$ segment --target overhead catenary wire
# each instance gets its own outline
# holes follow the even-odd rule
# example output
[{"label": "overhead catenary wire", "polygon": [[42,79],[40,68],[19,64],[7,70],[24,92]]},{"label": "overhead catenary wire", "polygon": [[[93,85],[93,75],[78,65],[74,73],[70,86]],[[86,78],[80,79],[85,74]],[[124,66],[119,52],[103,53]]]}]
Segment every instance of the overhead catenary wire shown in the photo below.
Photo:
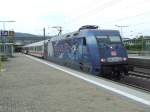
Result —
[{"label": "overhead catenary wire", "polygon": [[[112,0],[107,2],[106,2],[103,4],[95,8],[88,11],[87,12],[80,15],[74,18],[70,19],[70,22],[66,22],[66,23],[70,23],[71,26],[74,26],[76,24],[71,22],[71,21],[75,21],[80,20],[86,18],[86,16],[90,16],[93,15],[95,13],[99,13],[104,11],[105,9],[110,8],[110,7],[115,5],[124,0]],[[90,14],[91,12],[91,15]]]},{"label": "overhead catenary wire", "polygon": [[110,8],[110,7],[115,5],[124,0],[110,0],[112,1],[105,2],[105,3],[101,5],[96,7],[96,8],[90,10],[72,19],[73,20],[78,19],[78,20],[82,18],[84,18],[89,15],[90,16],[94,15],[92,14],[103,12],[105,9]]},{"label": "overhead catenary wire", "polygon": [[[150,14],[150,11],[146,12],[144,12],[131,16],[129,16],[122,18],[112,21],[111,20],[112,24],[113,22],[117,22],[129,19],[137,17],[148,14]],[[109,22],[109,23],[110,23],[111,22]]]},{"label": "overhead catenary wire", "polygon": [[[93,18],[94,17],[96,17],[91,15],[93,15],[99,13],[97,14],[103,13],[105,9],[108,9],[112,6],[117,5],[120,1],[121,3],[121,0],[117,1],[119,0],[113,0],[106,2],[103,4],[95,8],[88,11],[87,12],[80,15],[75,18],[74,17],[72,21],[76,19],[77,20],[79,20],[77,21],[84,19],[84,18],[88,19],[85,17],[89,16]],[[121,18],[116,19],[116,20],[109,21],[106,23],[107,22],[103,22],[104,25],[111,24],[115,24],[113,25],[117,24],[117,22],[128,20],[134,18],[141,16],[146,15],[150,13],[150,11],[146,12],[138,13],[134,15]],[[128,26],[135,26],[140,24],[144,24],[142,23],[138,23],[136,24],[135,24],[131,25],[133,24],[128,24]],[[71,26],[77,26],[77,24],[73,23],[71,23]]]},{"label": "overhead catenary wire", "polygon": [[[110,8],[110,6],[113,6],[118,3],[122,1],[121,0],[117,1],[119,0],[112,0],[108,2],[107,2],[100,6],[99,6],[92,10],[90,10],[87,12],[83,14],[76,17],[77,20],[80,20],[86,18],[86,16],[90,15],[88,16],[93,17],[92,15],[95,13],[97,13],[98,10],[98,13],[102,12],[105,10],[103,9]],[[117,22],[132,18],[147,14],[149,14],[149,12],[142,12],[142,13],[134,15],[135,16],[129,16],[122,18],[120,18],[116,20],[105,23],[105,24],[109,24],[115,22]],[[99,10],[100,9],[102,10]]]}]

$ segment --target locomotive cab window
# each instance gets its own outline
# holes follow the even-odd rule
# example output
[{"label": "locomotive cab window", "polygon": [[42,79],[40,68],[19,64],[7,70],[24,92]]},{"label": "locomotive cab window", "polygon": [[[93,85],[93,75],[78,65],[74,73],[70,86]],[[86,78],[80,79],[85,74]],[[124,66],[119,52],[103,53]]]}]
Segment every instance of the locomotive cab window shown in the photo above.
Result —
[{"label": "locomotive cab window", "polygon": [[120,36],[109,36],[110,41],[113,42],[121,42]]},{"label": "locomotive cab window", "polygon": [[120,36],[96,36],[96,39],[98,43],[109,44],[116,43],[120,43],[121,41]]}]

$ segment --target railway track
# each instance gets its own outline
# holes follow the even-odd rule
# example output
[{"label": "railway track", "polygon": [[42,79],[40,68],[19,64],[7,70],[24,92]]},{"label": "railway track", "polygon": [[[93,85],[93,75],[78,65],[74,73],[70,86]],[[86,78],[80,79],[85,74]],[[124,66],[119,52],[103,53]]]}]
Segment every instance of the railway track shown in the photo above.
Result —
[{"label": "railway track", "polygon": [[121,83],[124,84],[128,86],[136,88],[142,90],[146,92],[150,92],[150,89],[148,88],[143,87],[139,86],[138,86],[135,84],[128,83],[126,82]]},{"label": "railway track", "polygon": [[149,92],[150,92],[150,75],[148,74],[147,74],[140,72],[130,71],[129,74],[129,76],[126,76],[121,80],[119,82],[132,87],[143,90]]},{"label": "railway track", "polygon": [[141,78],[144,78],[148,80],[150,79],[150,74],[148,74],[141,72],[130,71],[129,74],[129,75],[134,76]]},{"label": "railway track", "polygon": [[[150,94],[150,74],[148,72],[144,72],[144,73],[140,71],[141,72],[137,71],[129,71],[129,75],[127,76],[123,76],[123,77],[122,79],[118,81],[118,79],[114,79],[103,77],[104,78],[113,82],[115,82],[126,85],[127,86],[142,90],[146,92],[149,92]],[[96,76],[94,77],[100,78],[100,76]],[[82,71],[78,70],[81,72],[84,72]],[[86,71],[85,73],[87,73]],[[89,75],[91,75],[90,73]]]}]

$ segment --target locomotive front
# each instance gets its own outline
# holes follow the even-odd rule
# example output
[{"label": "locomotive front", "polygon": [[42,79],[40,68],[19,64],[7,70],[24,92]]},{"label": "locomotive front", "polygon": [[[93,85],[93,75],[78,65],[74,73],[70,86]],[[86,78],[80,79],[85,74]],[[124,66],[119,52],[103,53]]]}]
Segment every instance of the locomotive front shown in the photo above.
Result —
[{"label": "locomotive front", "polygon": [[122,75],[123,74],[127,75],[128,73],[128,69],[127,60],[128,58],[126,50],[124,47],[121,37],[118,31],[104,31],[103,33],[97,34],[95,36],[97,42],[98,50],[99,48],[100,64],[101,68],[100,73],[108,77],[114,77],[120,79]]}]

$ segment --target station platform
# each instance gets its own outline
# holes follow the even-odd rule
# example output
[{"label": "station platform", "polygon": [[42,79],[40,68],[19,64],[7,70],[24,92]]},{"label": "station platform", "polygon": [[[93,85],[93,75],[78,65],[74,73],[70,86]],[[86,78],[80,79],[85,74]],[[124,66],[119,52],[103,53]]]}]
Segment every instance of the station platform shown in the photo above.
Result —
[{"label": "station platform", "polygon": [[142,56],[133,54],[129,54],[128,57],[130,58],[143,59],[150,60],[150,56]]},{"label": "station platform", "polygon": [[[150,106],[148,101],[150,101],[150,93],[138,92],[137,93],[133,90],[130,90],[134,95],[130,95],[139,101],[137,102],[121,95],[117,94],[114,92],[108,90],[103,87],[97,86],[98,84],[93,82],[90,80],[101,81],[104,85],[105,79],[100,79],[92,76],[86,75],[84,73],[74,72],[74,70],[66,69],[71,72],[65,73],[65,67],[60,71],[52,66],[54,65],[48,66],[49,62],[43,61],[44,60],[39,61],[29,56],[22,54],[15,54],[15,58],[9,59],[5,64],[6,71],[0,72],[0,112],[150,112]],[[135,95],[144,96],[147,101],[147,105],[141,103],[143,100],[135,96]],[[76,73],[83,75],[79,78],[68,74],[70,73],[76,75]],[[86,81],[82,80],[84,75],[90,79]],[[127,88],[122,88],[122,90],[129,91]],[[106,84],[114,86],[116,85],[110,82],[112,84]],[[116,92],[120,90],[115,89]],[[117,88],[121,88],[119,85]],[[120,94],[124,94],[121,91]]]},{"label": "station platform", "polygon": [[134,66],[137,67],[141,68],[150,69],[150,56],[145,56],[133,55],[129,54],[131,55],[128,55],[128,62],[129,64]]}]

